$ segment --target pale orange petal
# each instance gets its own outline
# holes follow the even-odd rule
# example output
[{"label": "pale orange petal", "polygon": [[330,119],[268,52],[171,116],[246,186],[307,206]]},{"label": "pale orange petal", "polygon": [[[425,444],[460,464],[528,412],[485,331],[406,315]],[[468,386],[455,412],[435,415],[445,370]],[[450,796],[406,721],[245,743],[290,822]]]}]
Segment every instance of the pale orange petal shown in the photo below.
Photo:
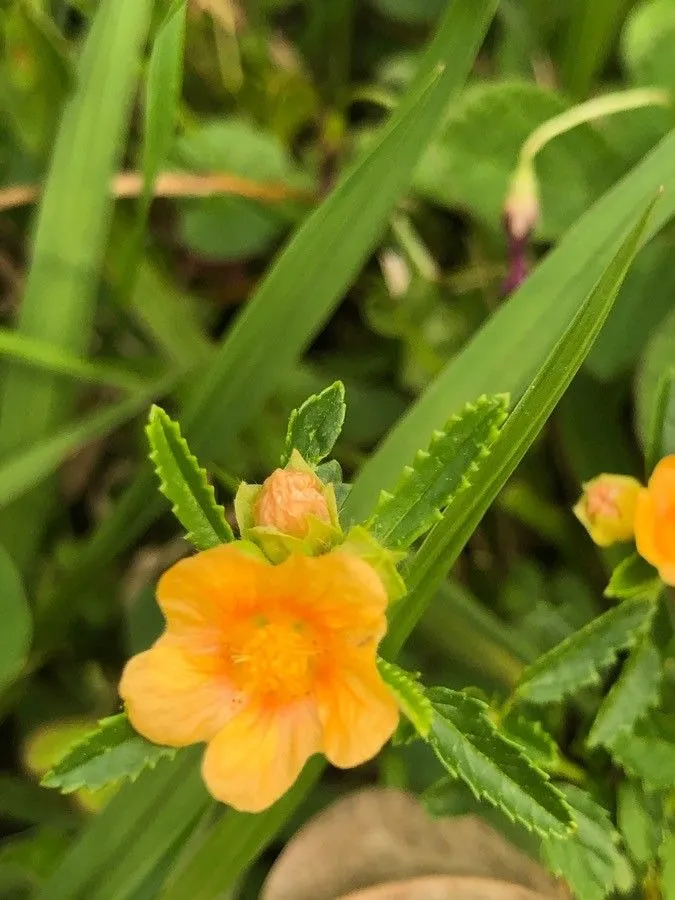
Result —
[{"label": "pale orange petal", "polygon": [[665,494],[672,499],[675,495],[675,455],[669,455],[659,461],[652,474],[649,480],[649,486],[650,490]]},{"label": "pale orange petal", "polygon": [[163,637],[149,650],[133,657],[125,666],[119,688],[119,693],[125,703],[128,716],[134,728],[147,739],[155,743],[180,747],[211,739],[243,706],[243,699],[224,678],[217,657],[205,655],[199,657],[188,654],[183,649]]},{"label": "pale orange petal", "polygon": [[642,489],[638,495],[635,514],[635,536],[637,552],[651,564],[657,565],[660,555],[657,550],[657,537],[656,533],[657,521],[654,496],[649,489]]},{"label": "pale orange petal", "polygon": [[181,560],[169,569],[160,579],[157,590],[157,599],[167,621],[167,630],[177,636],[197,630],[215,630],[221,633],[225,625],[224,618],[255,605],[261,594],[260,587],[272,567],[263,561],[245,554],[234,544],[220,546]]},{"label": "pale orange petal", "polygon": [[207,788],[215,798],[241,811],[258,812],[270,806],[292,786],[309,757],[320,750],[320,729],[314,704],[303,701],[277,711],[252,704],[234,717],[210,742],[204,757],[202,771]]},{"label": "pale orange petal", "polygon": [[[309,618],[319,622],[323,628],[356,643],[367,640],[376,645],[387,629],[385,615],[388,599],[384,585],[374,569],[364,561],[349,553],[335,551],[317,558],[295,555],[275,569],[282,571],[287,590],[299,594],[297,601]],[[300,593],[296,586],[301,586]]]},{"label": "pale orange petal", "polygon": [[333,676],[325,679],[317,686],[316,694],[320,720],[323,728],[323,751],[329,760],[338,767],[346,768],[358,765],[375,756],[397,728],[399,714],[395,699],[382,680],[376,668],[374,653],[354,653]]}]

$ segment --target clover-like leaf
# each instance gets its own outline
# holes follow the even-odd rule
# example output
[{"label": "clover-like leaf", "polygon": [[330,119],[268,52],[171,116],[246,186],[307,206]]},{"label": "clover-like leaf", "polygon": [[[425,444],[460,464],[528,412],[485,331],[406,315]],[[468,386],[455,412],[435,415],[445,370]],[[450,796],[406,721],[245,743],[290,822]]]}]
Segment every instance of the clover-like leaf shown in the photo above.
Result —
[{"label": "clover-like leaf", "polygon": [[525,670],[517,689],[518,696],[532,703],[543,704],[557,702],[578,689],[600,682],[600,673],[614,662],[619,651],[634,645],[640,635],[648,626],[655,609],[654,603],[648,598],[638,597],[625,601],[592,621],[540,657]]},{"label": "clover-like leaf", "polygon": [[433,707],[417,677],[392,663],[378,658],[377,665],[382,678],[395,696],[401,710],[414,727],[420,736],[426,739],[431,729],[433,714]]},{"label": "clover-like leaf", "polygon": [[464,693],[444,688],[434,688],[427,692],[434,709],[430,742],[438,757],[450,774],[464,781],[478,799],[483,799],[502,810],[508,818],[541,835],[563,835],[574,826],[570,811],[562,795],[549,780],[547,775],[532,763],[511,739],[499,731],[489,716],[489,707],[480,700]]},{"label": "clover-like leaf", "polygon": [[69,793],[84,787],[94,791],[110,783],[125,779],[134,781],[145,768],[154,768],[162,758],[173,758],[177,751],[173,748],[154,744],[146,740],[133,729],[125,712],[99,721],[98,728],[74,745],[42,779],[43,786],[61,789],[61,793]]},{"label": "clover-like leaf", "polygon": [[629,863],[617,848],[618,836],[612,826],[609,814],[586,793],[570,784],[563,787],[564,796],[572,811],[577,829],[565,836],[552,836],[542,842],[542,855],[545,862],[554,874],[565,880],[578,900],[599,900],[616,891],[623,893],[632,887],[633,877]]},{"label": "clover-like leaf", "polygon": [[588,746],[593,747],[599,745],[612,748],[628,733],[632,731],[637,721],[659,703],[659,691],[663,675],[663,669],[660,655],[649,635],[645,635],[633,650],[616,681],[603,701],[598,712],[587,739]]},{"label": "clover-like leaf", "polygon": [[293,410],[290,415],[284,451],[281,462],[284,466],[294,449],[298,450],[306,462],[315,466],[330,453],[341,432],[346,412],[344,383],[337,381],[319,393],[311,396],[298,408]]},{"label": "clover-like leaf", "polygon": [[150,457],[160,481],[160,491],[171,501],[173,513],[187,531],[186,539],[199,550],[205,550],[233,540],[234,535],[226,519],[223,507],[217,504],[213,487],[208,481],[206,471],[201,467],[182,436],[179,424],[171,419],[161,407],[152,405],[146,430],[151,449]]},{"label": "clover-like leaf", "polygon": [[469,486],[472,476],[498,436],[500,427],[506,419],[508,400],[506,394],[490,397],[484,396],[472,404],[467,404],[459,414],[452,417],[441,431],[434,432],[428,450],[419,450],[412,465],[405,467],[393,492],[382,491],[375,509],[367,524],[368,529],[385,545],[396,548],[406,548],[442,518],[442,512],[462,490]]}]

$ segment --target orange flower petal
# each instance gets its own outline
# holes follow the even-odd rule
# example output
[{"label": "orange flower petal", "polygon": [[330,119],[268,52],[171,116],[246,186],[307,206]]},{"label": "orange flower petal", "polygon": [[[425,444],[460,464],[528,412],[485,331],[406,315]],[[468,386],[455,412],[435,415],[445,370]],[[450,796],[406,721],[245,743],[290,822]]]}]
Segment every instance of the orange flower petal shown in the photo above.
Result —
[{"label": "orange flower petal", "polygon": [[358,765],[373,757],[392,735],[398,724],[399,714],[395,699],[382,680],[376,668],[375,657],[371,651],[353,652],[350,659],[342,659],[333,676],[327,678],[317,686],[317,699],[320,719],[323,729],[323,752],[332,763],[342,769]]},{"label": "orange flower petal", "polygon": [[637,552],[646,560],[655,564],[659,555],[656,550],[656,529],[657,525],[655,503],[655,498],[648,489],[642,489],[638,495],[635,516],[635,536]]},{"label": "orange flower petal", "polygon": [[225,725],[209,744],[203,760],[202,771],[207,788],[215,798],[241,811],[257,812],[268,807],[284,794],[296,780],[308,758],[320,750],[320,730],[314,705],[310,702],[302,701],[284,709],[267,709],[258,705],[250,705]]},{"label": "orange flower petal", "polygon": [[247,555],[234,544],[220,546],[181,560],[164,573],[158,583],[157,599],[167,621],[167,630],[174,635],[188,635],[195,630],[214,630],[221,634],[223,630],[223,616],[234,614],[258,603],[261,592],[261,580],[266,578],[271,567],[263,561]]},{"label": "orange flower petal", "polygon": [[359,644],[366,640],[377,644],[386,631],[386,610],[388,599],[384,585],[374,569],[360,558],[345,552],[336,551],[317,558],[294,555],[275,570],[282,571],[287,589],[295,592],[297,600],[309,618],[318,621],[323,628],[339,635],[348,641]]},{"label": "orange flower petal", "polygon": [[666,584],[675,585],[675,456],[669,456],[659,462],[649,480],[648,487],[640,491],[637,502],[635,520],[635,533],[636,547],[640,555],[658,569],[660,577]]},{"label": "orange flower petal", "polygon": [[165,638],[159,640],[151,649],[135,656],[126,664],[118,690],[125,703],[128,716],[134,728],[150,741],[164,745],[180,747],[211,739],[242,706],[243,700],[222,675],[217,657],[206,655],[195,657]]}]

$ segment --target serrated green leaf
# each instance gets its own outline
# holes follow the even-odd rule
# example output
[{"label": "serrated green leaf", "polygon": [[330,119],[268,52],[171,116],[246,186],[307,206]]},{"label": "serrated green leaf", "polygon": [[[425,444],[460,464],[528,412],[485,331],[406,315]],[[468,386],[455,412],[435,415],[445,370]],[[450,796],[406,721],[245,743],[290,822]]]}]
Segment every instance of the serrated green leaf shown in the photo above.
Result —
[{"label": "serrated green leaf", "polygon": [[173,421],[161,407],[152,405],[146,430],[151,449],[150,457],[160,481],[160,491],[172,502],[172,511],[187,531],[186,538],[199,550],[205,550],[233,540],[234,535],[225,517],[225,510],[216,502],[214,490],[208,481],[206,472],[191,453],[187,444],[181,433],[179,424]]},{"label": "serrated green leaf", "polygon": [[652,418],[650,438],[645,457],[645,465],[647,476],[649,476],[660,459],[675,452],[675,368],[671,368],[662,377],[657,387]]},{"label": "serrated green leaf", "polygon": [[499,429],[506,418],[508,399],[504,394],[493,397],[481,397],[475,404],[467,404],[461,412],[450,419],[442,430],[434,432],[428,450],[418,452],[412,465],[406,467],[392,493],[383,491],[367,526],[384,545],[404,549],[442,518],[441,511],[451,503],[457,494],[469,485],[474,474],[499,434]]},{"label": "serrated green leaf", "polygon": [[633,877],[629,864],[616,848],[618,837],[613,829],[608,812],[592,800],[590,796],[576,787],[565,785],[562,791],[570,806],[577,826],[574,832],[563,838],[555,837],[544,840],[542,844],[542,855],[545,862],[554,874],[564,879],[572,890],[577,900],[600,900],[616,890],[623,892],[631,888]]},{"label": "serrated green leaf", "polygon": [[623,600],[635,597],[656,597],[662,588],[662,583],[657,572],[650,564],[637,554],[632,554],[620,562],[613,571],[608,585],[605,591],[605,596],[616,599]]},{"label": "serrated green leaf", "polygon": [[154,768],[161,758],[172,759],[176,754],[176,749],[151,743],[136,732],[131,726],[125,712],[100,721],[97,729],[69,750],[66,754],[42,779],[43,786],[61,789],[61,793],[68,793],[84,787],[94,791],[105,785],[123,779],[134,781],[144,769]]},{"label": "serrated green leaf", "polygon": [[614,759],[628,774],[642,781],[645,789],[651,791],[670,790],[675,782],[675,733],[665,718],[658,713],[653,713],[639,722],[632,733],[624,735],[621,740],[614,744],[611,751]]},{"label": "serrated green leaf", "polygon": [[547,732],[539,721],[529,718],[518,712],[511,711],[501,722],[502,731],[506,736],[520,747],[526,755],[537,767],[549,772],[557,770],[560,759],[560,752],[557,744],[553,737]]},{"label": "serrated green leaf", "polygon": [[675,900],[675,834],[671,833],[665,839],[659,850],[659,856],[661,864],[661,882],[662,896],[663,900]]},{"label": "serrated green leaf", "polygon": [[518,747],[494,725],[488,715],[489,707],[481,701],[464,693],[444,688],[434,688],[427,692],[434,709],[430,741],[439,759],[452,775],[464,781],[479,800],[484,799],[504,812],[508,818],[541,835],[565,834],[572,824],[570,811],[560,792],[551,784],[546,774],[532,764]]},{"label": "serrated green leaf", "polygon": [[663,811],[661,799],[653,796],[646,795],[637,782],[622,781],[617,790],[617,824],[629,853],[638,865],[644,868],[656,856],[661,839]]},{"label": "serrated green leaf", "polygon": [[567,695],[579,689],[600,682],[600,672],[614,662],[619,651],[633,645],[642,631],[648,626],[655,609],[654,604],[648,599],[639,597],[626,601],[597,618],[546,653],[526,669],[517,688],[518,695],[523,699],[536,704],[554,703],[561,700]]},{"label": "serrated green leaf", "polygon": [[315,465],[325,458],[331,451],[340,434],[346,413],[345,390],[342,382],[337,381],[318,394],[310,396],[299,408],[292,411],[289,420],[284,452],[281,461],[283,466],[287,463],[294,448],[298,450],[308,464]]},{"label": "serrated green leaf", "polygon": [[649,635],[645,635],[640,642],[633,650],[621,673],[602,703],[587,739],[588,746],[592,747],[600,745],[611,748],[626,734],[632,730],[636,722],[647,713],[649,709],[657,705],[659,700],[659,690],[663,673],[660,654],[652,642]]},{"label": "serrated green leaf", "polygon": [[433,715],[433,707],[417,677],[395,665],[378,657],[377,664],[380,675],[395,696],[401,710],[409,721],[413,724],[419,735],[426,739],[430,733]]}]

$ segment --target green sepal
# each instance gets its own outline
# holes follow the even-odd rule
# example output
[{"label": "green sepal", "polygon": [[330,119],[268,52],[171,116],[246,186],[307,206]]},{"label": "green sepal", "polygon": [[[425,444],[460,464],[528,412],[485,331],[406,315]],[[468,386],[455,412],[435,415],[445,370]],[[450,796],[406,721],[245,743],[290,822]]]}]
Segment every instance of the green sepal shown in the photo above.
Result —
[{"label": "green sepal", "polygon": [[656,598],[662,589],[662,583],[656,569],[645,560],[637,554],[632,554],[620,562],[613,571],[604,593],[606,597],[622,600],[640,596]]},{"label": "green sepal", "polygon": [[171,501],[173,513],[187,531],[186,539],[199,550],[210,549],[233,540],[234,535],[226,519],[224,509],[216,502],[214,490],[208,480],[206,471],[200,467],[197,459],[191,452],[181,433],[179,424],[171,419],[161,407],[153,405],[150,411],[146,432],[151,449],[149,456],[160,481],[160,491]]},{"label": "green sepal", "polygon": [[407,589],[404,581],[397,569],[398,563],[405,557],[406,553],[389,550],[382,546],[364,526],[353,526],[349,531],[344,541],[338,548],[359,557],[369,564],[377,573],[384,585],[391,603],[405,596]]},{"label": "green sepal", "polygon": [[412,465],[405,467],[393,492],[382,491],[375,509],[366,525],[380,542],[393,548],[407,548],[442,518],[442,512],[456,496],[470,485],[472,476],[478,470],[479,462],[487,456],[506,418],[509,399],[507,395],[497,395],[493,397],[482,396],[474,404],[467,404],[461,412],[450,419],[442,430],[434,432],[428,449],[418,451]]},{"label": "green sepal", "polygon": [[632,647],[649,626],[656,607],[649,598],[637,597],[625,601],[595,619],[544,654],[525,670],[516,691],[518,696],[531,703],[542,704],[557,702],[577,690],[600,682],[600,673],[615,661],[619,651]]},{"label": "green sepal", "polygon": [[477,799],[483,799],[500,809],[509,819],[542,836],[555,834],[564,835],[574,826],[569,807],[559,790],[550,781],[548,775],[532,763],[517,745],[506,735],[500,731],[492,720],[490,708],[480,700],[465,693],[444,688],[433,688],[426,692],[434,708],[430,742],[438,758],[451,775],[464,781]]},{"label": "green sepal", "polygon": [[293,410],[290,416],[284,450],[280,463],[285,466],[295,448],[310,465],[314,466],[323,460],[331,451],[341,432],[346,412],[344,383],[337,381],[319,393],[310,397],[298,408]]},{"label": "green sepal", "polygon": [[154,768],[162,758],[172,759],[177,754],[177,749],[151,743],[136,732],[131,725],[125,712],[102,720],[96,729],[72,746],[60,760],[42,779],[41,784],[47,787],[57,788],[63,793],[70,793],[81,788],[97,790],[110,783],[125,779],[133,782],[145,768]]},{"label": "green sepal", "polygon": [[337,460],[331,460],[317,466],[315,470],[316,474],[324,484],[331,484],[334,491],[338,510],[340,510],[348,497],[351,490],[351,485],[343,482],[343,477],[342,468]]},{"label": "green sepal", "polygon": [[419,735],[426,740],[430,732],[433,715],[433,707],[418,679],[417,675],[406,671],[392,663],[378,657],[377,664],[378,670],[383,680],[394,695],[401,710],[405,716],[412,724]]}]

